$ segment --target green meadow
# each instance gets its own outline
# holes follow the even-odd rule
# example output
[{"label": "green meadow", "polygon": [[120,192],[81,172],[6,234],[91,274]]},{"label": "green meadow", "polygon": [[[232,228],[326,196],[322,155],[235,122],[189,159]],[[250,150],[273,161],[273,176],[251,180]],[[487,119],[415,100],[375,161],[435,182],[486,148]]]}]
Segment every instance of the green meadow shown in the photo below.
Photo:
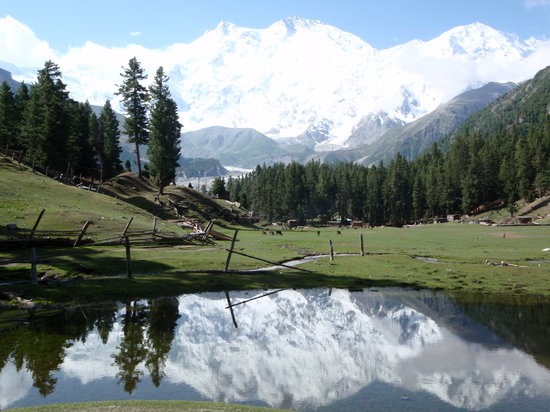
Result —
[{"label": "green meadow", "polygon": [[[37,303],[80,303],[164,296],[205,291],[269,288],[304,288],[317,287],[362,288],[393,286],[440,289],[512,296],[536,295],[550,296],[550,252],[542,250],[550,247],[550,226],[489,226],[453,223],[426,225],[402,228],[383,227],[374,229],[300,228],[281,231],[281,235],[275,234],[279,227],[240,226],[224,220],[217,220],[214,229],[231,237],[239,230],[227,272],[226,266],[230,241],[215,241],[204,244],[160,246],[144,244],[131,245],[131,279],[127,279],[127,262],[125,246],[84,246],[73,248],[37,248],[38,275],[55,278],[56,282],[40,283],[36,286],[23,283],[3,285],[2,292]],[[145,192],[124,198],[103,195],[65,185],[12,163],[0,161],[0,187],[10,195],[0,199],[0,226],[13,222],[22,228],[31,228],[42,208],[47,209],[39,227],[43,229],[79,229],[87,219],[92,222],[86,235],[94,239],[118,236],[132,217],[132,230],[151,229],[153,214],[129,203],[150,205],[153,194]],[[15,282],[30,279],[30,263],[13,263],[0,265],[0,282]],[[30,249],[0,249],[0,261],[29,258]],[[185,234],[188,230],[175,225],[172,220],[159,220],[157,226],[161,234]],[[293,268],[268,269],[275,262],[287,262],[307,256],[322,256]],[[333,244],[334,260],[329,259],[329,242]],[[360,256],[362,236],[364,256]],[[251,269],[260,269],[255,272],[242,272]]]},{"label": "green meadow", "polygon": [[[208,245],[160,247],[135,246],[131,248],[132,279],[127,279],[125,247],[121,246],[39,250],[38,256],[46,261],[38,266],[39,273],[61,274],[65,281],[53,286],[17,284],[9,287],[22,293],[25,298],[43,302],[84,302],[161,296],[206,291],[269,288],[298,288],[321,287],[357,288],[400,286],[498,294],[522,294],[550,296],[549,253],[542,250],[550,243],[549,227],[491,227],[447,223],[407,228],[343,229],[339,235],[336,229],[302,229],[283,231],[281,236],[258,230],[239,230],[228,272],[224,271],[230,246],[228,240]],[[285,262],[313,255],[326,255],[301,265],[296,268],[280,268],[255,272],[241,272],[250,269],[265,269],[273,265],[264,261]],[[15,265],[4,271],[2,278],[6,280],[28,279],[29,265]],[[334,260],[329,257],[329,239],[333,244]],[[15,257],[19,252],[2,253],[3,257]],[[360,255],[361,234],[364,242],[364,256]]]}]

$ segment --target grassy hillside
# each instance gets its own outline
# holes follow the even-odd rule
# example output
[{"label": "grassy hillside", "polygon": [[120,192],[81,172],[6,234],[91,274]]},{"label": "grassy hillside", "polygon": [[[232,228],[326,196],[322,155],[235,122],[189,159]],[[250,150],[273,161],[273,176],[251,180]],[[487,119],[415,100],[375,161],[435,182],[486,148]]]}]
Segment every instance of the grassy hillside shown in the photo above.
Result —
[{"label": "grassy hillside", "polygon": [[174,223],[179,217],[176,208],[188,219],[203,223],[216,218],[219,226],[240,218],[246,213],[233,207],[225,201],[218,201],[186,187],[167,187],[165,195],[155,200],[157,189],[147,180],[139,180],[133,173],[124,173],[103,184],[99,194],[94,191],[67,185],[38,173],[23,165],[0,158],[0,190],[3,194],[0,198],[0,226],[4,228],[8,224],[13,223],[24,230],[32,228],[41,210],[46,210],[38,228],[42,230],[79,230],[87,220],[92,222],[86,234],[99,237],[120,233],[132,217],[131,230],[151,230],[154,216],[158,217],[158,229],[167,233],[182,234],[186,232]]},{"label": "grassy hillside", "polygon": [[133,227],[142,229],[151,228],[152,214],[128,203],[119,200],[115,198],[72,186],[68,186],[29,169],[28,167],[0,159],[0,190],[3,194],[0,198],[0,223],[4,228],[6,224],[14,223],[21,228],[32,228],[41,210],[46,210],[38,229],[57,230],[80,229],[87,219],[92,222],[88,233],[94,233],[114,231],[122,231],[129,219],[133,217]]}]

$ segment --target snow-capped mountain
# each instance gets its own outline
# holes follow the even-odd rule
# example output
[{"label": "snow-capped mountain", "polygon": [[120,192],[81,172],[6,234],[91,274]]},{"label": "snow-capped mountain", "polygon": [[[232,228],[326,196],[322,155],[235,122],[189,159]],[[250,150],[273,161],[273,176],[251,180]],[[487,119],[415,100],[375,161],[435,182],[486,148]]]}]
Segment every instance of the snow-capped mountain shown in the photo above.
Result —
[{"label": "snow-capped mountain", "polygon": [[[120,79],[120,67],[127,65],[129,58],[136,56],[150,75],[161,64],[171,79],[171,91],[180,108],[184,132],[215,126],[255,130],[273,139],[285,141],[290,138],[318,151],[352,146],[355,139],[349,139],[355,130],[370,119],[384,119],[384,126],[408,123],[428,113],[459,94],[490,82],[520,82],[530,78],[549,63],[550,40],[532,39],[523,40],[512,34],[506,34],[480,23],[456,27],[429,41],[416,40],[387,49],[377,50],[355,35],[315,20],[300,18],[288,18],[261,29],[240,27],[224,21],[191,43],[178,43],[157,51],[136,46],[119,49],[109,49],[89,42],[79,48],[73,48],[58,60],[72,98],[100,105],[109,97],[117,107],[115,92]],[[37,73],[28,70],[12,71],[16,80],[28,80]],[[366,137],[374,141],[378,134]]]},{"label": "snow-capped mountain", "polygon": [[296,137],[314,128],[324,132],[316,140],[316,149],[324,150],[345,145],[356,126],[367,117],[380,116],[395,123],[407,123],[433,110],[453,97],[469,89],[479,87],[490,81],[518,82],[529,78],[545,64],[533,63],[542,47],[549,47],[550,43],[533,40],[525,42],[479,23],[455,28],[430,41],[424,42],[417,40],[385,50],[378,51],[354,35],[316,21],[294,18],[277,22],[265,29],[251,29],[223,23],[188,46],[171,74],[179,96],[184,100],[186,111],[182,114],[187,130],[217,125],[253,128],[272,138]]}]

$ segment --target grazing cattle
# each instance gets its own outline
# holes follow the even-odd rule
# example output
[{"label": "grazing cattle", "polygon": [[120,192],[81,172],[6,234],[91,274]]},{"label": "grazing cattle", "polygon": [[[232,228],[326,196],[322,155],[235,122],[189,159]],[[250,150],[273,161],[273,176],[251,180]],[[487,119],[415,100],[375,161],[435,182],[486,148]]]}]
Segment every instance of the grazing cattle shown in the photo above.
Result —
[{"label": "grazing cattle", "polygon": [[276,235],[278,235],[282,236],[283,234],[281,230],[277,230],[275,231]]}]

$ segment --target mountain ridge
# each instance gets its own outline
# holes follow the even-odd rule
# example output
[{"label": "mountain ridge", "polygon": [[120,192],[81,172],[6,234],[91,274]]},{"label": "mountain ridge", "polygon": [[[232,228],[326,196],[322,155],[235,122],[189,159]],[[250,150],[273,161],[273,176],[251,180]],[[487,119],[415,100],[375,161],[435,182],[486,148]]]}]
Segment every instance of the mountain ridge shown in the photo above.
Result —
[{"label": "mountain ridge", "polygon": [[[550,41],[533,39],[521,40],[515,35],[504,33],[478,22],[452,28],[430,41],[415,40],[389,48],[378,50],[354,34],[313,19],[290,17],[260,29],[241,27],[225,21],[190,43],[178,43],[162,50],[143,50],[144,68],[151,73],[161,62],[171,78],[171,89],[180,108],[182,121],[188,131],[219,125],[234,128],[253,128],[270,137],[278,139],[293,139],[311,129],[330,123],[327,138],[315,144],[319,150],[336,147],[341,148],[363,117],[383,112],[395,120],[408,123],[429,112],[458,94],[489,82],[519,82],[531,77],[542,65],[544,51],[550,47]],[[87,61],[86,47],[95,47],[89,52],[102,53],[98,45],[88,44],[77,51],[78,61],[64,58],[63,71],[68,64],[68,89],[76,100],[102,105],[101,96],[112,96],[113,89],[104,89],[111,83],[116,85],[118,72],[107,72],[109,67],[119,67],[127,62],[121,53],[103,69],[96,68],[97,60]]]},{"label": "mountain ridge", "polygon": [[[368,117],[356,129],[350,138],[356,141],[350,148],[317,152],[313,150],[320,130],[312,130],[309,136],[307,132],[292,141],[276,141],[254,130],[254,134],[264,142],[273,142],[261,157],[255,159],[249,156],[253,152],[249,150],[235,151],[234,148],[244,144],[234,142],[239,136],[243,137],[242,130],[250,130],[254,129],[208,128],[182,134],[182,151],[192,156],[202,153],[206,156],[220,159],[225,166],[227,161],[234,161],[233,165],[248,168],[264,163],[271,164],[279,161],[292,160],[303,162],[314,159],[319,159],[330,162],[354,161],[366,164],[374,164],[381,160],[387,161],[400,151],[408,160],[413,160],[425,149],[457,129],[468,116],[480,110],[515,87],[514,83],[501,84],[492,82],[480,88],[471,90],[461,94],[432,112],[408,124],[399,123],[384,113]],[[385,131],[373,140],[369,140],[368,133],[375,134],[381,131]],[[211,132],[217,133],[216,141],[212,144]],[[394,126],[384,124],[384,122],[393,122]],[[222,143],[225,137],[228,142]]]},{"label": "mountain ridge", "polygon": [[490,82],[480,88],[466,91],[440,106],[432,112],[402,127],[389,130],[371,145],[367,147],[362,154],[367,159],[366,164],[372,164],[382,161],[389,161],[393,155],[400,153],[408,160],[413,160],[434,143],[439,141],[456,130],[471,115],[481,110],[500,97],[518,86],[512,82],[503,84]]},{"label": "mountain ridge", "polygon": [[[235,134],[231,129],[256,129],[259,141],[254,146],[268,148],[266,153],[259,153],[256,162],[247,161],[247,167],[263,162],[273,154],[275,159],[283,161],[342,156],[333,150],[353,149],[374,143],[391,128],[410,123],[426,115],[461,93],[491,82],[522,82],[533,76],[550,47],[550,41],[534,39],[522,40],[515,35],[501,32],[479,22],[453,28],[430,40],[415,40],[379,51],[355,35],[315,20],[291,16],[261,29],[240,27],[230,22],[220,22],[217,27],[188,44],[176,44],[164,50],[144,51],[144,68],[150,73],[159,63],[165,64],[173,96],[181,110],[180,115],[186,133],[219,126],[225,127],[231,140]],[[72,98],[101,106],[104,102],[95,101],[113,93],[119,71],[105,72],[117,62],[110,61],[106,68],[97,68],[97,60],[87,62],[86,47],[94,46],[94,53],[102,52],[96,45],[86,45],[78,51],[79,61],[63,60],[69,67],[65,81]],[[15,77],[22,78],[26,69],[22,69]],[[211,158],[206,152],[192,155]],[[120,52],[120,66],[127,64]],[[265,136],[274,139],[276,145],[266,141]],[[117,111],[117,100],[113,98],[113,106]]]}]

